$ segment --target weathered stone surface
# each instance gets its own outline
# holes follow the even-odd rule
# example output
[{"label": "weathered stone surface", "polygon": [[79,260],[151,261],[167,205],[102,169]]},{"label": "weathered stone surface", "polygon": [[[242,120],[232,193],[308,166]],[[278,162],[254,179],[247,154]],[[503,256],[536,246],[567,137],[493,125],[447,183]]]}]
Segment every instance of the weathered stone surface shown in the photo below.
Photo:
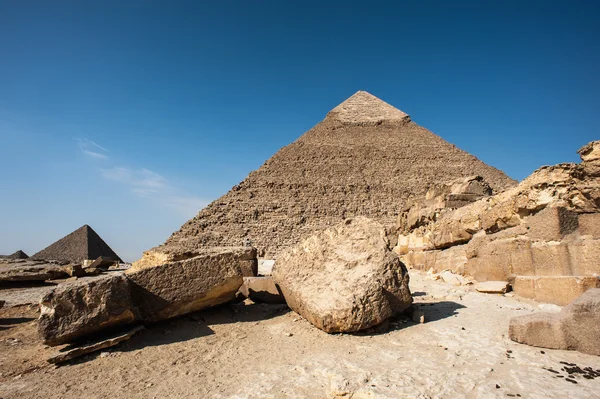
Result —
[{"label": "weathered stone surface", "polygon": [[[400,234],[395,251],[405,259],[409,267],[424,267],[442,271],[449,259],[456,259],[455,255],[446,252],[458,247],[463,248],[467,259],[461,270],[479,281],[496,280],[511,280],[518,276],[577,277],[573,279],[546,279],[536,280],[536,294],[530,294],[543,300],[551,300],[552,292],[544,293],[545,287],[567,290],[560,301],[570,300],[592,281],[584,278],[600,274],[600,234],[600,161],[595,154],[600,150],[600,140],[585,146],[580,152],[584,161],[580,164],[565,163],[540,168],[518,185],[494,196],[484,198],[456,209],[443,208],[429,214],[422,213],[431,203],[431,198],[413,204],[411,208],[402,212],[398,223]],[[523,292],[533,292],[533,287],[529,288],[522,282]]]},{"label": "weathered stone surface", "polygon": [[44,342],[49,345],[57,345],[69,342],[81,337],[116,326],[133,322],[136,318],[136,311],[131,298],[129,283],[123,275],[112,275],[84,281],[78,281],[62,285],[45,295],[40,302],[40,316],[38,320],[38,330]]},{"label": "weathered stone surface", "polygon": [[74,277],[81,277],[86,275],[86,273],[80,264],[68,264],[70,265],[63,266],[63,269],[69,276]]},{"label": "weathered stone surface", "polygon": [[533,241],[557,241],[562,239],[567,235],[577,231],[579,225],[578,214],[564,207],[553,207],[544,209],[534,215],[527,218],[524,222],[528,230],[527,236]]},{"label": "weathered stone surface", "polygon": [[600,239],[585,239],[583,240],[579,240],[569,243],[568,248],[570,269],[573,275],[584,276],[600,275]]},{"label": "weathered stone surface", "polygon": [[108,338],[95,342],[83,345],[64,348],[57,354],[47,359],[48,362],[54,364],[60,364],[78,357],[104,349],[115,346],[120,343],[129,339],[134,335],[145,328],[142,326],[137,326],[127,331],[118,333],[113,335]]},{"label": "weathered stone surface", "polygon": [[239,290],[240,294],[247,298],[259,303],[285,303],[285,298],[275,283],[271,276],[267,276],[263,277],[243,277],[243,283]]},{"label": "weathered stone surface", "polygon": [[590,213],[588,214],[580,214],[578,218],[579,231],[581,236],[589,235],[596,239],[600,239],[600,213]]},{"label": "weathered stone surface", "polygon": [[161,251],[157,250],[151,250],[144,253],[141,259],[133,263],[130,271],[139,270],[145,268],[163,265],[192,258],[198,256],[218,255],[226,252],[231,254],[237,259],[237,263],[242,271],[242,275],[247,277],[256,276],[258,271],[258,267],[257,252],[256,248],[247,246],[239,247],[212,247],[198,248],[194,250],[189,250],[184,247],[163,247]]},{"label": "weathered stone surface", "polygon": [[596,140],[598,141],[593,141],[585,145],[577,151],[583,161],[591,162],[596,161],[600,161],[600,141]]},{"label": "weathered stone surface", "polygon": [[12,261],[10,260],[2,260],[0,263],[0,282],[5,281],[41,281],[65,278],[69,277],[63,266],[56,263],[50,263],[41,261],[21,260]]},{"label": "weathered stone surface", "polygon": [[588,277],[582,276],[518,276],[514,279],[513,290],[517,295],[537,300],[537,301],[551,303],[563,306],[568,304],[588,290],[594,288],[600,288],[600,280],[596,277],[592,276]]},{"label": "weathered stone surface", "polygon": [[309,237],[298,245],[281,254],[273,271],[273,278],[280,287],[289,306],[319,328],[327,332],[346,332],[357,331],[377,325],[396,313],[402,311],[411,305],[412,299],[408,285],[409,278],[406,268],[394,254],[389,250],[384,227],[378,223],[364,217],[357,217]]},{"label": "weathered stone surface", "polygon": [[508,283],[505,281],[488,281],[484,282],[476,283],[475,288],[478,292],[487,293],[502,294],[506,293],[509,287]]},{"label": "weathered stone surface", "polygon": [[574,350],[595,355],[600,355],[600,308],[600,289],[590,289],[567,306],[559,313],[541,313],[511,318],[509,329],[509,336],[514,341],[537,347]]},{"label": "weathered stone surface", "polygon": [[231,301],[242,284],[244,274],[248,272],[247,266],[250,262],[256,265],[257,260],[250,258],[256,255],[256,251],[250,247],[232,248],[210,248],[205,251],[197,251],[192,258],[158,265],[151,265],[147,264],[142,267],[138,264],[127,271],[126,275],[130,281],[133,300],[140,312],[141,318],[145,321],[159,321]]},{"label": "weathered stone surface", "polygon": [[108,268],[112,266],[117,263],[118,263],[118,260],[116,260],[110,257],[104,256],[100,256],[94,260],[88,267],[91,268],[95,268],[103,270],[108,270]]}]

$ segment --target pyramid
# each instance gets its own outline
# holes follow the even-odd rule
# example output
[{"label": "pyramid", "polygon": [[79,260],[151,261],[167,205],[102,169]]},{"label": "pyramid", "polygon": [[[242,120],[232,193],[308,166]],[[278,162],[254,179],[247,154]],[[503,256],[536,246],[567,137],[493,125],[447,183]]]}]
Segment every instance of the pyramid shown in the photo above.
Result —
[{"label": "pyramid", "polygon": [[122,262],[122,260],[89,225],[85,225],[69,234],[42,250],[30,257],[36,260],[52,260],[74,262],[79,262],[89,259],[96,259],[101,256],[107,257],[117,261]]},{"label": "pyramid", "polygon": [[237,245],[250,241],[259,251],[259,256],[275,257],[280,250],[297,243],[303,237],[353,216],[363,215],[381,222],[386,226],[393,226],[398,213],[410,196],[424,195],[429,186],[479,174],[489,183],[495,192],[502,191],[517,183],[501,171],[488,165],[413,122],[409,115],[364,91],[359,91],[329,112],[327,117],[291,144],[281,149],[258,169],[224,195],[199,212],[197,216],[187,222],[163,244],[153,250],[166,252],[195,249],[204,246]]},{"label": "pyramid", "polygon": [[29,257],[25,252],[21,250],[17,250],[17,251],[10,255],[0,255],[0,259],[8,259],[13,260],[24,259],[28,259]]},{"label": "pyramid", "polygon": [[8,259],[28,259],[29,257],[25,252],[21,250],[18,250],[12,254],[7,256]]}]

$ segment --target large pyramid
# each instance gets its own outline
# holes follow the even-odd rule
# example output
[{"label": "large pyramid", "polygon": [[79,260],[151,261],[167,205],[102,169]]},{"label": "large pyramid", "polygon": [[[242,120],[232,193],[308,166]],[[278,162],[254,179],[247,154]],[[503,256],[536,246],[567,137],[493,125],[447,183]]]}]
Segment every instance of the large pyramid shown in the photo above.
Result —
[{"label": "large pyramid", "polygon": [[69,234],[42,250],[30,257],[35,260],[53,260],[73,262],[79,262],[90,259],[96,259],[101,256],[107,257],[117,261],[122,262],[122,260],[90,226],[85,225]]},{"label": "large pyramid", "polygon": [[430,185],[473,175],[483,176],[496,192],[517,184],[514,180],[413,122],[408,115],[365,91],[359,91],[329,112],[324,120],[308,131],[293,143],[283,148],[229,192],[200,211],[198,215],[187,222],[162,245],[154,250],[168,252],[194,249],[202,246],[241,245],[247,238],[258,248],[260,256],[273,257],[282,249],[298,242],[301,237],[355,215],[364,215],[375,219],[387,226],[393,225],[398,213],[411,195],[424,195]]}]

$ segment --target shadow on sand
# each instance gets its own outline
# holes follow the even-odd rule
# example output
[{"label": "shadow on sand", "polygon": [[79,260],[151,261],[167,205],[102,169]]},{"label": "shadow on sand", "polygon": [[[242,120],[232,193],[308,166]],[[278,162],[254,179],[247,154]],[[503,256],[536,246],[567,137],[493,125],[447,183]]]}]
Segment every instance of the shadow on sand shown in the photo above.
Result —
[{"label": "shadow on sand", "polygon": [[457,315],[457,310],[466,307],[456,302],[448,301],[437,302],[417,303],[405,311],[390,318],[379,326],[375,326],[366,330],[353,333],[356,336],[365,336],[385,334],[393,330],[399,330],[420,324],[412,320],[413,312],[421,310],[424,314],[426,324]]},{"label": "shadow on sand", "polygon": [[[145,325],[146,329],[135,335],[129,340],[107,350],[115,352],[128,352],[142,349],[148,347],[166,345],[179,342],[183,342],[215,334],[210,326],[223,324],[255,322],[270,319],[284,314],[290,311],[287,305],[275,304],[264,304],[239,302],[226,304],[205,310],[192,313],[172,319]],[[102,353],[98,351],[69,361],[62,364],[80,364],[94,359]],[[98,340],[107,335],[107,331],[95,338]],[[95,340],[92,338],[78,343],[85,343]]]}]

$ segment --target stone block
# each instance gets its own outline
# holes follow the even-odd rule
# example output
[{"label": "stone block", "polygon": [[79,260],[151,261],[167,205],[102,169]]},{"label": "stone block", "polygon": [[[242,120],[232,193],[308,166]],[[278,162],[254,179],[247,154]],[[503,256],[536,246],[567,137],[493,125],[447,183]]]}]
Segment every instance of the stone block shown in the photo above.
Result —
[{"label": "stone block", "polygon": [[509,337],[514,341],[533,346],[555,349],[575,350],[594,355],[600,355],[600,315],[600,289],[590,289],[574,300],[558,313],[540,313],[512,318],[509,327]]},{"label": "stone block", "polygon": [[533,241],[559,241],[565,236],[578,230],[579,223],[577,213],[562,207],[550,207],[542,210],[526,219],[525,223],[528,229],[528,236]]},{"label": "stone block", "polygon": [[75,282],[62,285],[45,295],[40,301],[40,316],[38,320],[38,330],[44,342],[53,346],[69,342],[81,337],[103,330],[130,323],[136,320],[137,313],[130,294],[129,281],[123,275],[111,275],[83,281],[79,280]]},{"label": "stone block", "polygon": [[487,293],[503,294],[507,292],[508,288],[508,283],[505,281],[488,281],[484,282],[476,283],[475,288],[478,292]]},{"label": "stone block", "polygon": [[254,302],[261,303],[275,303],[273,304],[285,303],[285,299],[270,275],[263,277],[243,277],[243,283],[239,290],[240,294]]},{"label": "stone block", "polygon": [[600,275],[600,240],[580,240],[575,242],[569,243],[568,248],[572,273],[575,275],[585,276]]},{"label": "stone block", "polygon": [[223,247],[218,249],[212,248],[207,249],[204,253],[197,251],[196,256],[192,258],[156,266],[145,267],[140,269],[129,269],[126,274],[131,283],[132,298],[140,313],[143,321],[157,321],[166,319],[207,308],[233,300],[243,282],[244,270],[246,263],[245,254],[235,248],[229,249]]},{"label": "stone block", "polygon": [[580,235],[589,235],[595,238],[600,239],[600,213],[590,213],[586,214],[580,214],[578,222],[579,226],[579,231]]},{"label": "stone block", "polygon": [[567,305],[589,289],[600,287],[600,280],[596,277],[568,276],[516,276],[513,288],[514,292],[518,295],[536,300],[541,302],[552,303],[561,306]]},{"label": "stone block", "polygon": [[553,241],[554,242],[536,242],[532,243],[531,247],[534,270],[536,276],[567,276],[573,274],[570,266],[570,262],[568,246],[566,243]]}]

